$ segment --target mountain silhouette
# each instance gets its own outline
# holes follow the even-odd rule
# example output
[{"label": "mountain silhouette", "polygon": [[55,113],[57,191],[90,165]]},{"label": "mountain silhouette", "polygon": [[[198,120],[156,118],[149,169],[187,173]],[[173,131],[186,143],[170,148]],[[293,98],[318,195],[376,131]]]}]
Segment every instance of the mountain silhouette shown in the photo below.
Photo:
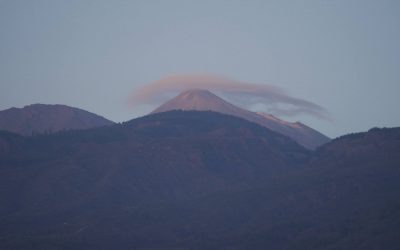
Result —
[{"label": "mountain silhouette", "polygon": [[138,118],[122,124],[84,130],[63,131],[51,134],[26,137],[8,132],[0,132],[0,245],[2,249],[395,249],[400,244],[398,230],[400,221],[399,198],[400,128],[386,129],[373,129],[368,132],[348,135],[335,139],[313,151],[308,150],[289,138],[259,125],[237,117],[209,111],[169,111]]},{"label": "mountain silhouette", "polygon": [[310,149],[314,149],[322,144],[327,143],[330,139],[321,133],[299,122],[292,123],[284,121],[268,114],[252,112],[238,107],[226,101],[207,90],[196,89],[194,90],[188,90],[183,92],[174,98],[161,105],[161,106],[155,109],[152,113],[156,113],[174,110],[186,110],[209,111],[214,111],[239,117],[253,122],[289,137],[293,139],[302,145]]},{"label": "mountain silhouette", "polygon": [[102,117],[84,110],[63,105],[32,104],[34,105],[29,105],[22,108],[11,108],[6,110],[0,111],[0,130],[4,130],[24,135],[28,135],[54,132],[62,130],[75,129],[84,129],[109,125],[113,124],[113,122]]}]

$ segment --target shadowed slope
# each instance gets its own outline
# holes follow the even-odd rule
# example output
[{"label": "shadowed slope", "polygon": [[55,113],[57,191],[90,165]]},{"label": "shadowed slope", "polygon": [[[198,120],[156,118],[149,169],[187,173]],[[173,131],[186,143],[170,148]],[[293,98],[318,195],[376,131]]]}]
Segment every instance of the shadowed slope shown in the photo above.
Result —
[{"label": "shadowed slope", "polygon": [[399,200],[400,180],[399,171],[400,129],[377,129],[336,139],[312,153],[286,137],[246,120],[213,112],[173,111],[147,116],[119,125],[94,129],[62,132],[45,136],[23,137],[9,133],[0,133],[0,178],[0,244],[3,249],[304,249],[394,249],[399,245],[398,231],[400,220]]},{"label": "shadowed slope", "polygon": [[25,135],[54,132],[62,130],[73,129],[84,129],[109,125],[114,123],[102,117],[87,111],[62,105],[33,104],[20,109],[18,108],[11,108],[6,110],[0,111],[0,129],[9,131]]}]

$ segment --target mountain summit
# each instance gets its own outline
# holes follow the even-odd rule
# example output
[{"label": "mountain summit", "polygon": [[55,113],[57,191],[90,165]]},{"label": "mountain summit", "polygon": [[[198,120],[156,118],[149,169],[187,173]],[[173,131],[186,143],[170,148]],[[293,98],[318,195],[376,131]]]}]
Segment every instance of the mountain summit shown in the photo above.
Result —
[{"label": "mountain summit", "polygon": [[62,130],[75,129],[85,129],[109,125],[113,125],[113,122],[93,113],[80,109],[58,104],[53,105],[45,104],[34,104],[19,108],[12,108],[0,111],[0,130],[4,130],[24,135],[31,135],[37,133],[54,132]]},{"label": "mountain summit", "polygon": [[174,98],[168,101],[157,108],[151,113],[157,113],[175,110],[187,110],[208,111],[212,111],[231,115],[239,117],[266,127],[274,131],[285,135],[293,139],[302,145],[310,149],[314,149],[319,146],[326,143],[330,140],[328,137],[317,131],[299,122],[292,123],[280,119],[269,114],[252,112],[236,106],[228,102],[207,90],[197,89],[189,90],[183,92]]},{"label": "mountain summit", "polygon": [[151,113],[157,113],[169,111],[174,110],[186,110],[209,111],[213,111],[228,114],[239,116],[240,112],[247,111],[242,109],[231,104],[207,90],[197,89],[189,90],[183,92],[174,98],[168,101],[156,109]]}]

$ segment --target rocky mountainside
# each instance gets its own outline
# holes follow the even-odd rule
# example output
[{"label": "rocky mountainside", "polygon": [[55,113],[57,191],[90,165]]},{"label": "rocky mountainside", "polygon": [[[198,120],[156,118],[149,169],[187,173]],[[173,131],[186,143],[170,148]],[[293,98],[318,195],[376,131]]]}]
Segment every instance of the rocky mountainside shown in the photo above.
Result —
[{"label": "rocky mountainside", "polygon": [[113,122],[102,117],[87,111],[62,105],[33,104],[22,108],[11,108],[6,110],[0,111],[0,130],[5,130],[24,135],[30,135],[35,134],[56,132],[56,131],[72,129],[84,129],[109,125],[113,124]]},{"label": "rocky mountainside", "polygon": [[326,136],[315,130],[299,122],[293,123],[287,122],[270,115],[263,113],[256,113],[238,107],[226,101],[207,90],[189,90],[183,92],[176,97],[163,104],[151,113],[156,113],[174,110],[181,110],[214,111],[239,117],[250,121],[292,138],[300,144],[310,149],[314,149],[322,144],[327,143],[330,139]]}]

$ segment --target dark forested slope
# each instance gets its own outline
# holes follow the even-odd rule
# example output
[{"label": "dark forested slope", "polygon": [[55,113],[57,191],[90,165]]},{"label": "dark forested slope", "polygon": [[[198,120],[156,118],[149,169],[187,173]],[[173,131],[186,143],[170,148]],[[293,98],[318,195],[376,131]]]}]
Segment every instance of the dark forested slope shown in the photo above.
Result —
[{"label": "dark forested slope", "polygon": [[8,133],[0,133],[0,244],[2,249],[184,249],[388,249],[395,249],[399,244],[400,212],[400,129],[377,129],[336,139],[312,153],[288,138],[242,119],[211,112],[173,111],[148,116],[112,126],[81,131],[68,131],[45,136],[23,137]]}]

